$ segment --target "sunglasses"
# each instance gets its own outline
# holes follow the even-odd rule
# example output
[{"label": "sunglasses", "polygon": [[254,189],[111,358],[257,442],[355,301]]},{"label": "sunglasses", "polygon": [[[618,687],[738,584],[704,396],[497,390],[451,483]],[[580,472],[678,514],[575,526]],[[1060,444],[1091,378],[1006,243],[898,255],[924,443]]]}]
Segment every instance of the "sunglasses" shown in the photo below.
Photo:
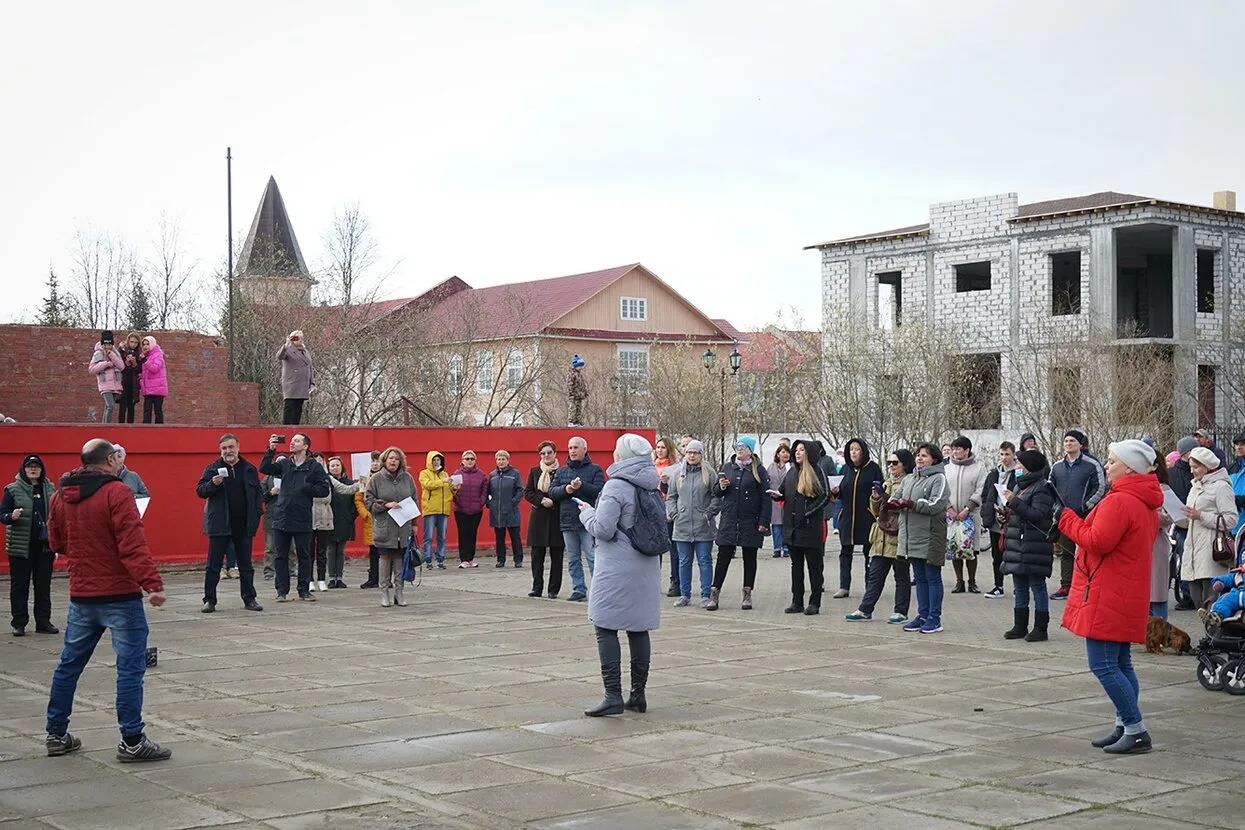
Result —
[{"label": "sunglasses", "polygon": [[887,463],[893,466],[900,465],[902,462],[897,459],[888,459]]},{"label": "sunglasses", "polygon": [[477,457],[473,456],[465,456],[461,459],[464,461],[475,461]]}]

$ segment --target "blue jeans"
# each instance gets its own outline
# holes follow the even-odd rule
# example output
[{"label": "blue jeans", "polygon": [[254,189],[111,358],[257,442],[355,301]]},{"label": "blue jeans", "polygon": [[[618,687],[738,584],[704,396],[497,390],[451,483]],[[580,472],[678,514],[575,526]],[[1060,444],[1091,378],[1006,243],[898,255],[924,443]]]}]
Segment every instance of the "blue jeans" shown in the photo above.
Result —
[{"label": "blue jeans", "polygon": [[686,542],[680,541],[675,543],[678,551],[679,563],[680,589],[682,597],[691,599],[692,565],[694,557],[699,569],[699,576],[702,600],[710,597],[713,578],[713,568],[712,555],[713,541]]},{"label": "blue jeans", "polygon": [[234,569],[237,565],[236,550],[231,539],[226,551],[225,564],[226,569]]},{"label": "blue jeans", "polygon": [[941,567],[929,565],[924,559],[912,559],[911,563],[913,574],[913,581],[916,587],[918,611],[917,618],[923,621],[941,624],[941,616],[944,594]]},{"label": "blue jeans", "polygon": [[1150,616],[1154,616],[1159,617],[1165,620],[1168,619],[1168,601],[1163,601],[1165,602],[1150,603]]},{"label": "blue jeans", "polygon": [[780,554],[785,551],[783,535],[783,528],[781,524],[772,524],[771,529],[773,544],[775,554]]},{"label": "blue jeans", "polygon": [[116,708],[119,727],[123,737],[135,737],[144,732],[142,710],[148,626],[141,598],[117,602],[93,604],[70,601],[68,611],[63,651],[52,679],[47,715],[46,732],[53,735],[64,735],[68,729],[77,683],[104,631],[110,631],[117,669]]},{"label": "blue jeans", "polygon": [[584,575],[582,556],[587,560],[589,577],[593,574],[595,561],[594,553],[595,547],[595,540],[587,530],[581,527],[578,531],[562,530],[565,547],[565,552],[568,571],[572,582],[573,593],[587,595],[587,587]]},{"label": "blue jeans", "polygon": [[438,563],[443,563],[445,559],[446,537],[448,525],[448,515],[426,515],[422,516],[422,530],[423,538],[422,549],[423,559],[426,564],[431,564],[433,560],[433,536],[436,535],[436,540],[435,558]]},{"label": "blue jeans", "polygon": [[1016,574],[1012,574],[1014,597],[1014,607],[1018,609],[1027,609],[1029,605],[1029,594],[1032,593],[1034,610],[1041,612],[1049,612],[1048,590],[1045,578]]},{"label": "blue jeans", "polygon": [[839,529],[839,523],[842,507],[842,500],[836,499],[833,503],[832,507],[831,524],[834,529]]},{"label": "blue jeans", "polygon": [[1130,644],[1090,639],[1086,639],[1089,669],[1098,679],[1115,707],[1117,716],[1125,727],[1140,723],[1142,718],[1138,705],[1139,685],[1131,659]]}]

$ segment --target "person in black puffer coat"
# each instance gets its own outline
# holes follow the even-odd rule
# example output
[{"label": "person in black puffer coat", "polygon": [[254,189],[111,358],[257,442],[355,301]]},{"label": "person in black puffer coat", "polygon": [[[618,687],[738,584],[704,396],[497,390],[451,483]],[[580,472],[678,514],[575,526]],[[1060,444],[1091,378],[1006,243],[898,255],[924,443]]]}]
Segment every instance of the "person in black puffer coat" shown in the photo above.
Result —
[{"label": "person in black puffer coat", "polygon": [[862,438],[851,438],[844,446],[844,464],[840,471],[842,479],[838,487],[832,489],[832,494],[841,505],[838,523],[841,549],[839,559],[839,589],[832,597],[842,598],[850,596],[852,563],[855,545],[863,546],[865,573],[869,573],[870,539],[874,518],[869,511],[869,501],[874,485],[884,482],[884,476],[879,465],[871,459],[868,444]]},{"label": "person in black puffer coat", "polygon": [[772,502],[767,493],[771,487],[768,472],[755,454],[756,440],[750,436],[743,436],[736,442],[736,454],[722,466],[711,492],[721,505],[716,541],[718,552],[710,600],[705,610],[718,610],[719,596],[737,547],[741,548],[744,566],[742,610],[752,610],[752,590],[755,584],[757,553],[768,533],[772,516]]},{"label": "person in black puffer coat", "polygon": [[[789,545],[791,561],[792,602],[783,613],[818,614],[824,585],[825,522],[821,515],[829,496],[827,478],[818,465],[821,455],[819,442],[798,440],[792,445],[793,463],[782,484],[772,484],[771,496],[774,500],[783,502],[783,524]],[[810,595],[808,607],[804,603],[804,572],[805,560],[808,565]]]},{"label": "person in black puffer coat", "polygon": [[[1047,537],[1053,520],[1055,497],[1053,487],[1048,480],[1050,471],[1046,457],[1035,449],[1017,453],[1018,468],[1013,491],[1006,492],[1007,503],[1003,512],[1004,542],[1003,574],[1012,574],[1015,602],[1013,628],[1003,634],[1006,639],[1024,639],[1029,643],[1048,639],[1049,607],[1046,579],[1051,576],[1054,557],[1054,545]],[[1034,627],[1029,631],[1029,593],[1033,594],[1034,614]]]}]

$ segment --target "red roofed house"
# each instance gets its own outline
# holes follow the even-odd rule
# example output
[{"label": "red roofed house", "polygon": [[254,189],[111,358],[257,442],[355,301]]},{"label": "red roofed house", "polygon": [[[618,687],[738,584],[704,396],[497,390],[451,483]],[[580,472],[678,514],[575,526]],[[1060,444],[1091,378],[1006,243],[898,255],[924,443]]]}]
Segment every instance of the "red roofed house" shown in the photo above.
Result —
[{"label": "red roofed house", "polygon": [[698,362],[705,347],[728,351],[745,338],[725,321],[710,318],[642,264],[636,263],[598,271],[521,283],[475,288],[455,276],[414,298],[376,303],[363,313],[373,317],[369,326],[419,332],[421,365],[409,395],[430,414],[446,424],[521,425],[567,422],[566,373],[573,355],[583,358],[590,390],[587,423],[644,423],[650,364],[656,350],[686,347],[678,353]]}]

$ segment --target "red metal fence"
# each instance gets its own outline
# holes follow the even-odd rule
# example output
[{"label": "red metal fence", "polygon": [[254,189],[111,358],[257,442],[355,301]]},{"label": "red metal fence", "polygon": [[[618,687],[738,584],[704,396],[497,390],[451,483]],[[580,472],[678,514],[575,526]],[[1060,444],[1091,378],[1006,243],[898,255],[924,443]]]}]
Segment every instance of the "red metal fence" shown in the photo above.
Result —
[{"label": "red metal fence", "polygon": [[[27,453],[38,453],[43,459],[53,480],[79,464],[80,447],[91,438],[102,437],[126,447],[128,467],[140,475],[153,497],[143,520],[154,559],[161,564],[188,564],[206,560],[206,541],[202,535],[202,503],[194,489],[205,466],[218,455],[218,438],[227,431],[238,435],[244,457],[257,465],[271,433],[289,435],[298,430],[310,435],[314,450],[343,457],[349,474],[349,454],[397,446],[405,451],[414,477],[424,468],[427,451],[441,451],[451,472],[457,467],[462,451],[474,450],[484,471],[493,470],[495,450],[505,449],[511,453],[511,463],[523,476],[539,462],[536,447],[543,440],[552,440],[559,448],[559,459],[565,462],[565,444],[574,434],[586,438],[592,458],[605,469],[611,464],[614,443],[623,430],[610,429],[339,427],[224,427],[161,425],[102,425],[14,424],[0,426],[0,476],[7,483]],[[480,535],[482,549],[493,546],[486,519]],[[361,556],[367,552],[358,541],[347,547],[348,555]],[[456,547],[456,533],[453,520],[449,521],[449,547]],[[0,562],[0,571],[7,572],[7,558]],[[257,538],[257,556],[262,550],[262,538]],[[651,441],[654,437],[650,431],[640,430]],[[528,511],[522,510],[525,529]]]}]

